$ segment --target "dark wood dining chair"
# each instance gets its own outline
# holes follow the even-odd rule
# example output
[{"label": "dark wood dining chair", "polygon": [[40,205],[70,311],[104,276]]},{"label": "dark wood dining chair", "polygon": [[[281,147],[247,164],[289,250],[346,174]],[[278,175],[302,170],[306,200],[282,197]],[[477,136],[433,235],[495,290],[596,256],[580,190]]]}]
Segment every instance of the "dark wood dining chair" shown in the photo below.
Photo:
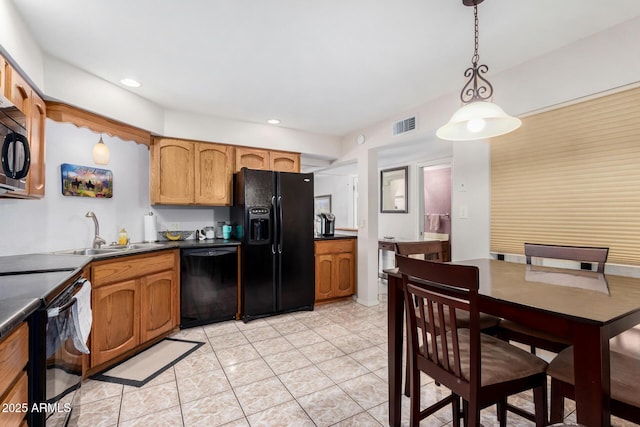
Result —
[{"label": "dark wood dining chair", "polygon": [[[610,352],[610,372],[611,414],[640,425],[640,354],[632,355],[616,351],[613,348]],[[550,422],[561,422],[564,417],[564,398],[575,399],[573,352],[573,347],[569,347],[557,355],[548,366],[547,373],[551,377]]]},{"label": "dark wood dining chair", "polygon": [[[397,255],[396,260],[402,279],[406,305],[410,306],[417,300],[417,310],[406,310],[408,328],[410,385],[411,395],[410,425],[418,427],[420,420],[452,403],[454,425],[460,426],[459,398],[463,400],[465,425],[480,426],[480,409],[494,404],[498,404],[498,418],[502,427],[507,425],[507,397],[526,390],[533,389],[535,409],[535,421],[537,426],[545,426],[547,419],[546,372],[547,362],[506,342],[480,332],[479,323],[480,312],[478,306],[479,272],[477,267],[442,263],[415,259]],[[421,411],[420,406],[420,375],[421,371],[451,390],[451,394]],[[457,314],[461,312],[467,312],[470,319],[469,328],[458,327]]]},{"label": "dark wood dining chair", "polygon": [[[418,259],[443,262],[445,256],[444,251],[445,249],[441,241],[416,241],[414,242],[396,242],[396,254]],[[480,328],[484,333],[494,334],[501,319],[497,317],[480,312]],[[457,322],[458,327],[469,328],[469,320],[468,312],[460,311],[457,315]],[[404,392],[406,396],[409,396],[408,375],[408,368],[405,377],[405,387]],[[445,315],[445,322],[449,316]]]},{"label": "dark wood dining chair", "polygon": [[[596,272],[603,273],[609,249],[605,247],[583,247],[524,243],[526,263],[530,265],[533,258],[541,258],[565,260],[596,264]],[[499,325],[497,335],[501,339],[518,342],[529,345],[531,352],[535,354],[536,347],[556,353],[560,352],[571,345],[570,341],[510,320],[502,320]]]}]

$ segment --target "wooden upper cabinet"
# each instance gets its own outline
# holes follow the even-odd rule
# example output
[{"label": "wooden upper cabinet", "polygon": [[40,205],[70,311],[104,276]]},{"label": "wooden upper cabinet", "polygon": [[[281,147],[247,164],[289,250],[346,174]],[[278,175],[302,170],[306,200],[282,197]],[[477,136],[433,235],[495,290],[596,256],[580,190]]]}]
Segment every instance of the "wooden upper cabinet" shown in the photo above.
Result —
[{"label": "wooden upper cabinet", "polygon": [[194,142],[160,138],[154,140],[151,150],[151,177],[150,184],[152,204],[194,204],[194,149]]},{"label": "wooden upper cabinet", "polygon": [[22,76],[20,76],[10,65],[6,65],[6,71],[5,84],[8,86],[4,89],[9,92],[7,93],[9,100],[21,111],[26,115],[29,116],[30,112],[30,98],[32,94],[32,90],[30,86]]},{"label": "wooden upper cabinet", "polygon": [[29,173],[27,179],[27,191],[29,195],[33,197],[42,198],[45,194],[45,173],[46,169],[45,162],[45,136],[46,106],[44,101],[34,92],[31,95],[31,102],[30,107],[31,113],[28,120],[28,136],[31,154],[31,163]]},{"label": "wooden upper cabinet", "polygon": [[234,147],[221,144],[163,138],[155,138],[151,148],[151,202],[155,204],[231,206],[232,202],[232,192]]},{"label": "wooden upper cabinet", "polygon": [[271,151],[270,154],[270,169],[274,171],[289,172],[300,172],[300,153],[281,152]]},{"label": "wooden upper cabinet", "polygon": [[5,79],[6,81],[6,70],[8,65],[4,57],[0,56],[0,94],[4,95],[6,98],[9,95],[6,90]]},{"label": "wooden upper cabinet", "polygon": [[235,172],[239,172],[244,166],[250,169],[265,170],[270,170],[270,154],[268,150],[264,150],[246,147],[236,147],[236,153]]},{"label": "wooden upper cabinet", "polygon": [[233,162],[233,146],[209,143],[195,143],[195,203],[205,205],[232,205]]},{"label": "wooden upper cabinet", "polygon": [[236,147],[236,157],[235,172],[239,172],[244,167],[261,170],[269,170],[285,172],[300,172],[300,154],[296,153],[265,150],[247,147]]}]

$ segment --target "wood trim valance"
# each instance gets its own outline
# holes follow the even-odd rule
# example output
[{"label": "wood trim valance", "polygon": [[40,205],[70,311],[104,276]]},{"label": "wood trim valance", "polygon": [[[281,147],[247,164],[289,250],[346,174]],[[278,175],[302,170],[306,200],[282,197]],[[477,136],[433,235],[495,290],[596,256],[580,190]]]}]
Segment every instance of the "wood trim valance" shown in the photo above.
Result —
[{"label": "wood trim valance", "polygon": [[95,132],[101,133],[120,138],[124,140],[130,140],[148,147],[151,142],[151,133],[147,131],[91,112],[56,101],[47,101],[47,117],[53,121],[71,123],[78,127],[85,127]]}]

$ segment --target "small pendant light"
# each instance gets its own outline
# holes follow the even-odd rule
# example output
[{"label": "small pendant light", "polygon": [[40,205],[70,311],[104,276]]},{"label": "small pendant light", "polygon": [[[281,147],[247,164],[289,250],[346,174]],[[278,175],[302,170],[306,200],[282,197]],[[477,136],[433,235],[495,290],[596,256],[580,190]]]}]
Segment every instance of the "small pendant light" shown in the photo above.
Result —
[{"label": "small pendant light", "polygon": [[110,159],[110,151],[108,146],[104,142],[101,135],[99,140],[93,148],[93,159],[96,164],[108,165]]},{"label": "small pendant light", "polygon": [[489,81],[481,75],[488,71],[488,65],[478,65],[479,59],[478,49],[479,39],[477,5],[484,0],[463,0],[464,6],[474,6],[474,31],[475,37],[474,54],[472,58],[472,66],[465,71],[464,76],[470,78],[461,91],[460,98],[464,105],[454,113],[448,123],[437,130],[436,135],[441,139],[457,141],[484,139],[508,133],[520,127],[521,123],[520,119],[508,115],[497,105],[490,101],[493,94],[493,88]]}]

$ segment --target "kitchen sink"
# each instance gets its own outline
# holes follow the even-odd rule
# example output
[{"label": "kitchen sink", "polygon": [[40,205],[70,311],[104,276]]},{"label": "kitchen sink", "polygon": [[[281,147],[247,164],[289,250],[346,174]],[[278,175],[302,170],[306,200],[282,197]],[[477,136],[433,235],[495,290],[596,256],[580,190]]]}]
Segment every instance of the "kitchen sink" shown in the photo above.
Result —
[{"label": "kitchen sink", "polygon": [[118,245],[111,245],[98,248],[85,248],[68,250],[58,251],[54,253],[63,254],[93,256],[105,255],[138,251],[146,250],[161,246],[160,244],[152,243],[136,243],[138,244]]},{"label": "kitchen sink", "polygon": [[79,255],[93,255],[108,254],[122,251],[122,249],[112,248],[100,248],[96,249],[92,248],[85,248],[81,249],[66,251],[62,251],[58,253],[61,253]]}]

